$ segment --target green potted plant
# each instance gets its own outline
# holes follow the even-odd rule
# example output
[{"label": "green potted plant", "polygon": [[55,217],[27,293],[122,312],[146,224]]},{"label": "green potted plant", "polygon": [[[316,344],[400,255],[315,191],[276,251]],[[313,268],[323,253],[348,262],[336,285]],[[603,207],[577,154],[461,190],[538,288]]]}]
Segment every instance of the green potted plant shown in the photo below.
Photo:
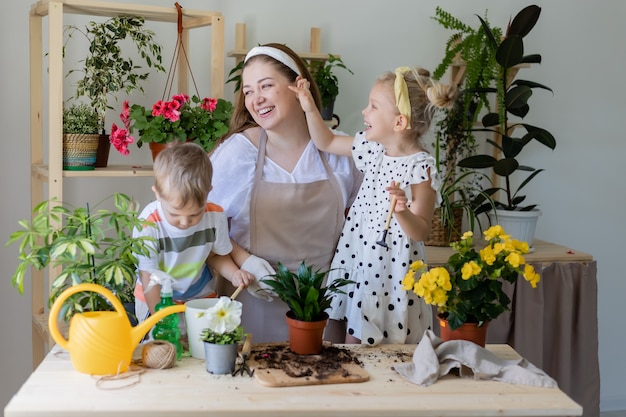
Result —
[{"label": "green potted plant", "polygon": [[[113,108],[108,104],[111,96],[117,99],[116,94],[121,91],[129,93],[135,90],[143,91],[142,83],[150,76],[149,68],[165,73],[165,69],[162,65],[161,47],[155,40],[155,32],[144,28],[145,19],[140,16],[117,16],[102,22],[91,21],[83,29],[73,25],[69,25],[64,29],[69,39],[76,33],[83,35],[89,43],[87,56],[81,61],[83,65],[82,69],[72,69],[68,71],[68,76],[78,71],[82,73],[82,77],[77,82],[74,98],[86,97],[93,108],[98,114],[100,131],[102,135],[101,144],[105,149],[104,158],[96,166],[106,166],[110,144],[105,133],[105,117],[107,109]],[[137,64],[130,55],[124,56],[122,46],[129,42],[135,46],[137,54],[142,60],[145,67]]]},{"label": "green potted plant", "polygon": [[185,94],[173,95],[170,101],[159,100],[150,109],[134,103],[131,107],[125,100],[120,116],[124,129],[118,128],[114,122],[111,130],[110,141],[119,152],[125,155],[129,154],[128,145],[135,141],[132,133],[137,129],[139,136],[136,146],[140,147],[147,142],[153,151],[153,157],[157,156],[153,145],[164,145],[171,142],[178,142],[193,141],[203,147],[207,152],[211,151],[217,142],[228,130],[233,107],[231,102],[225,99],[205,98],[201,99],[197,96],[190,97]]},{"label": "green potted plant", "polygon": [[[545,129],[518,121],[526,117],[530,110],[529,100],[535,88],[553,91],[548,87],[533,81],[515,78],[521,65],[541,63],[541,55],[535,54],[525,55],[523,38],[531,32],[540,16],[541,8],[532,4],[521,10],[511,21],[503,38],[501,40],[485,20],[479,17],[482,26],[489,39],[489,45],[495,52],[496,61],[498,65],[498,75],[495,79],[495,85],[481,89],[482,92],[495,95],[497,108],[483,116],[481,122],[483,127],[473,130],[494,133],[494,140],[487,140],[498,151],[496,156],[486,154],[470,156],[459,162],[459,166],[476,169],[492,168],[494,174],[504,180],[504,185],[496,188],[504,193],[504,199],[494,199],[497,210],[490,212],[490,220],[508,228],[514,237],[532,243],[536,221],[540,213],[535,204],[524,204],[526,197],[519,192],[543,170],[520,164],[518,158],[524,147],[534,139],[550,149],[555,149],[556,143],[554,136]],[[520,216],[529,221],[530,225],[523,225],[521,229],[514,230],[502,222],[508,214],[516,217],[515,221],[518,225]],[[515,176],[522,170],[529,174],[516,186]]]},{"label": "green potted plant", "polygon": [[100,125],[98,115],[92,107],[84,103],[73,104],[63,109],[63,169],[68,170],[93,170],[95,167],[97,152],[100,137],[99,130]]},{"label": "green potted plant", "polygon": [[[17,268],[12,277],[11,284],[22,294],[26,270],[31,267],[41,270],[49,266],[62,268],[61,273],[52,279],[49,300],[50,306],[65,289],[80,283],[94,283],[110,289],[123,303],[135,302],[132,294],[135,281],[138,255],[148,255],[152,249],[152,239],[144,237],[132,237],[133,230],[145,227],[154,227],[152,223],[138,218],[137,206],[129,196],[117,193],[107,198],[94,207],[67,207],[54,200],[47,200],[34,207],[31,220],[20,220],[21,229],[12,233],[6,245],[17,243],[19,247]],[[64,303],[63,317],[68,320],[75,312],[111,310],[111,306],[103,298],[92,292],[81,292],[71,296],[71,302]],[[95,208],[112,198],[115,209]]]},{"label": "green potted plant", "polygon": [[[328,319],[326,311],[330,307],[332,298],[337,293],[344,294],[342,287],[355,282],[344,278],[334,280],[330,285],[325,285],[329,271],[314,270],[312,265],[307,266],[303,260],[296,272],[292,272],[279,262],[277,268],[277,272],[260,281],[265,284],[289,307],[286,320],[290,328],[290,349],[299,354],[317,354],[321,352],[323,332]],[[298,340],[297,336],[302,333],[307,333],[308,327],[312,327],[312,339],[310,344]]]},{"label": "green potted plant", "polygon": [[[488,176],[479,170],[465,167],[459,167],[457,162],[477,153],[476,137],[471,133],[479,114],[483,108],[490,108],[489,96],[482,90],[490,86],[498,72],[495,54],[488,44],[489,40],[481,26],[475,29],[456,18],[438,6],[433,19],[447,29],[455,31],[447,40],[444,56],[433,72],[433,79],[440,80],[447,71],[451,68],[451,81],[459,90],[454,108],[441,110],[436,123],[436,141],[433,145],[437,168],[443,180],[440,190],[442,197],[442,205],[436,210],[431,234],[425,244],[435,246],[448,246],[450,242],[458,239],[462,226],[463,215],[467,217],[470,230],[474,229],[475,222],[482,229],[479,215],[494,207],[491,196],[495,191]],[[501,33],[500,28],[493,28],[495,34]]]},{"label": "green potted plant", "polygon": [[217,303],[197,315],[200,317],[206,315],[208,327],[203,329],[201,333],[201,339],[204,343],[205,350],[206,368],[208,372],[216,374],[223,374],[232,373],[234,369],[237,355],[237,344],[242,341],[245,335],[243,327],[241,326],[242,306],[241,302],[232,299],[229,297],[223,296],[218,299]]},{"label": "green potted plant", "polygon": [[[509,309],[510,300],[503,288],[503,282],[515,283],[521,274],[534,289],[540,280],[540,276],[530,264],[525,263],[524,256],[529,250],[528,243],[512,239],[500,225],[494,225],[483,233],[487,242],[481,250],[475,249],[472,232],[466,232],[459,241],[451,244],[455,251],[443,266],[431,268],[421,261],[413,262],[402,282],[403,289],[414,292],[428,304],[436,306],[441,326],[442,336],[449,330],[455,330],[466,324],[472,324],[486,330],[487,324]],[[484,344],[484,335],[480,344]]]},{"label": "green potted plant", "polygon": [[337,68],[343,68],[351,74],[355,74],[344,63],[340,57],[328,53],[328,59],[323,61],[313,60],[309,62],[309,68],[316,84],[320,92],[322,103],[322,116],[324,120],[331,120],[333,117],[334,103],[339,91],[338,79],[333,71]]}]

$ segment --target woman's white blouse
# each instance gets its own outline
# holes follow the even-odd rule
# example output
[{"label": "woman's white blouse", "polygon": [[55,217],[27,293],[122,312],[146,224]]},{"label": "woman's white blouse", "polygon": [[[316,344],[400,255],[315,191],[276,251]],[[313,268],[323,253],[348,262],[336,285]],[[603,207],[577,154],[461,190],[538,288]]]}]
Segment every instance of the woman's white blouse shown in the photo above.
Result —
[{"label": "woman's white blouse", "polygon": [[[209,195],[209,200],[223,207],[227,216],[230,220],[230,233],[232,238],[245,249],[249,249],[250,197],[258,152],[255,145],[243,134],[235,134],[220,145],[211,156],[213,167],[213,188]],[[268,182],[285,183],[308,183],[328,178],[314,142],[310,141],[292,172],[288,172],[266,156],[263,172],[263,179]],[[345,207],[351,204],[359,187],[361,176],[360,172],[355,168],[352,158],[325,153],[322,153],[335,175],[342,193]]]}]

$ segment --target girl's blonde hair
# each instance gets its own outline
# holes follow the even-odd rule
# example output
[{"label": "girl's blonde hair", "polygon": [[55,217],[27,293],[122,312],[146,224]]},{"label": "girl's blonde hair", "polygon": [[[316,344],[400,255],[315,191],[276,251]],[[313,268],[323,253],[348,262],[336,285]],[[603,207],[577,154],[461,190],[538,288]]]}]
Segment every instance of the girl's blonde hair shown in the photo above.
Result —
[{"label": "girl's blonde hair", "polygon": [[159,153],[154,162],[153,171],[154,169],[155,188],[161,197],[172,203],[179,202],[179,208],[183,208],[190,202],[200,207],[205,205],[211,188],[213,171],[211,162],[208,155],[201,146],[190,142],[169,146]]},{"label": "girl's blonde hair", "polygon": [[435,112],[437,108],[453,108],[458,90],[453,86],[432,82],[429,71],[420,67],[418,67],[397,75],[393,72],[387,72],[381,75],[376,81],[388,84],[393,92],[395,80],[397,76],[403,76],[406,84],[408,92],[408,97],[410,104],[410,127],[407,132],[415,135],[417,140],[429,130]]}]

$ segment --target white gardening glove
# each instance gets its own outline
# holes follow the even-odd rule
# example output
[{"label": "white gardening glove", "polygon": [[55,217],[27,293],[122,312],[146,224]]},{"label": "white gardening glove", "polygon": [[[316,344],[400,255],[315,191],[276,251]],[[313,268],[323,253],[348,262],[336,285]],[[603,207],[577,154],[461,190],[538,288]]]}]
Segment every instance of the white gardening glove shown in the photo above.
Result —
[{"label": "white gardening glove", "polygon": [[269,263],[265,260],[256,256],[252,255],[242,264],[241,269],[250,273],[255,276],[255,281],[247,286],[247,291],[254,296],[258,298],[263,299],[269,302],[273,301],[273,297],[277,296],[271,289],[271,288],[262,282],[261,279],[267,279],[269,275],[272,275],[276,273]]}]

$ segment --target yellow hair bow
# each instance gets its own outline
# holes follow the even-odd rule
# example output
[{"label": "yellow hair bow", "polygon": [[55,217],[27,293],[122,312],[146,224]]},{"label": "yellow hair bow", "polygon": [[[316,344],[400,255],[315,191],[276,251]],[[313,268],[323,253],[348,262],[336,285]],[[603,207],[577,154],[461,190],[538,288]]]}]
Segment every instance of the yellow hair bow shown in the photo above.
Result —
[{"label": "yellow hair bow", "polygon": [[413,70],[408,67],[399,67],[395,70],[394,93],[395,93],[396,105],[399,110],[400,114],[404,116],[408,119],[408,124],[407,129],[410,129],[411,123],[411,107],[409,98],[408,89],[406,82],[403,75]]}]

